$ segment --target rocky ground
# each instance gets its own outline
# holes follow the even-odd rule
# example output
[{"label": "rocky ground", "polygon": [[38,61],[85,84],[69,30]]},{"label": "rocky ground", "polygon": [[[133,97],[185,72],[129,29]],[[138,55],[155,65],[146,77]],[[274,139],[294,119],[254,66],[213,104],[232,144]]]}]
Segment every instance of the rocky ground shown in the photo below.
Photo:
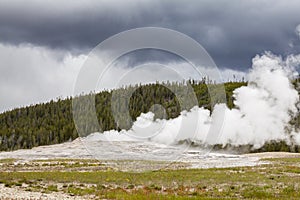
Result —
[{"label": "rocky ground", "polygon": [[[252,167],[265,165],[270,163],[270,158],[295,158],[300,157],[300,154],[277,152],[267,153],[247,154],[241,155],[212,152],[209,151],[205,152],[198,148],[187,148],[184,146],[169,146],[147,142],[131,142],[121,141],[114,142],[92,141],[83,141],[79,139],[74,141],[61,144],[46,146],[42,146],[26,150],[19,150],[11,152],[0,152],[0,187],[0,199],[95,199],[95,194],[103,198],[109,199],[119,198],[114,193],[120,193],[121,196],[142,190],[141,193],[154,192],[164,187],[156,185],[163,181],[159,175],[154,181],[154,185],[149,183],[145,179],[142,185],[137,186],[135,185],[149,173],[162,172],[167,177],[166,184],[172,183],[172,173],[180,173],[175,176],[179,179],[191,175],[186,170],[182,172],[186,175],[181,175],[181,170],[189,169],[192,173],[194,169],[227,168]],[[182,193],[186,194],[188,190],[198,191],[198,186],[193,188],[187,185],[182,185]],[[170,190],[168,194],[173,194],[173,192],[178,190],[177,186],[170,186]],[[69,178],[68,182],[64,183],[64,179],[59,178],[61,174],[65,175]],[[134,180],[130,185],[131,178],[143,174],[138,180]],[[212,173],[213,176],[217,175],[210,171],[203,170],[199,173]],[[124,178],[118,181],[112,181],[110,176],[117,180],[120,176]],[[84,181],[77,180],[76,176],[80,176]],[[93,176],[98,176],[98,180],[93,180]],[[84,173],[91,177],[87,180]],[[236,170],[232,170],[227,173],[233,173]],[[58,176],[53,180],[52,175]],[[105,179],[102,179],[104,176],[109,176]],[[115,174],[108,174],[111,172],[115,172]],[[214,188],[204,190],[215,190]],[[190,179],[195,179],[192,175]],[[145,198],[142,194],[141,199]],[[217,178],[216,181],[222,181]],[[108,185],[102,185],[103,182]]]},{"label": "rocky ground", "polygon": [[[180,162],[152,161],[139,161],[121,160],[101,161],[93,159],[51,159],[33,160],[13,159],[8,158],[0,160],[0,173],[3,172],[49,172],[81,172],[114,171],[128,171],[138,173],[146,171],[161,170],[171,170],[178,169],[195,168],[194,163]],[[0,183],[0,199],[94,199],[93,195],[76,196],[71,193],[63,193],[62,191],[64,186],[62,184],[58,184],[55,189],[51,189],[53,183],[43,182],[43,181],[34,186],[40,188],[37,190],[33,190],[28,187],[28,183],[14,183],[14,185],[10,185],[6,183]],[[299,158],[300,154],[295,153],[273,152],[269,152],[265,153],[249,154],[242,155],[243,159],[255,162],[249,166],[263,165],[270,163],[271,162],[265,159],[280,158]],[[210,165],[201,165],[201,162],[197,165],[203,168],[209,168]],[[217,160],[212,158],[213,161],[211,166],[216,166],[213,164]],[[219,159],[229,159],[225,156]],[[83,187],[97,187],[95,186],[85,186]],[[228,158],[234,160],[234,158],[230,157]],[[249,163],[245,162],[247,167]],[[76,187],[81,188],[78,184]],[[243,165],[237,165],[240,167]]]},{"label": "rocky ground", "polygon": [[38,192],[28,191],[27,192],[25,188],[15,188],[7,187],[3,184],[0,184],[0,199],[3,200],[13,200],[11,199],[20,200],[64,200],[64,199],[68,200],[87,199],[77,196],[70,196],[70,195],[57,192],[53,192],[48,194],[46,193]]}]

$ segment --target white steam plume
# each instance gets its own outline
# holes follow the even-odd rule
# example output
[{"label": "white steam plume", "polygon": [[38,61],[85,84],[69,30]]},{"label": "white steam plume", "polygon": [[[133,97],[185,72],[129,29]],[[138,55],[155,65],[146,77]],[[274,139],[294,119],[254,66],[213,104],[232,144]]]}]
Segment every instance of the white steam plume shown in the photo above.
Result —
[{"label": "white steam plume", "polygon": [[[298,111],[296,105],[299,100],[298,94],[290,82],[294,75],[293,66],[300,61],[299,56],[290,56],[285,59],[275,56],[270,53],[253,58],[253,67],[248,75],[249,85],[238,88],[234,91],[235,103],[236,108],[230,109],[224,104],[217,104],[210,116],[210,111],[203,108],[195,107],[189,112],[184,111],[177,118],[168,120],[153,120],[154,114],[150,112],[139,117],[131,129],[127,131],[123,130],[119,132],[114,130],[104,132],[104,134],[92,134],[87,138],[93,140],[117,140],[121,141],[128,140],[137,140],[138,138],[132,136],[151,136],[150,140],[156,142],[166,144],[176,143],[182,140],[190,140],[208,144],[222,144],[243,145],[252,144],[255,148],[259,148],[267,142],[273,140],[284,140],[289,144],[292,135],[300,143],[300,136],[295,132],[287,134],[286,129],[292,117],[296,115]],[[221,112],[225,112],[225,116],[222,129],[219,135],[214,133],[220,137],[207,140],[210,128],[211,128]],[[192,128],[198,125],[198,129]],[[152,135],[156,132],[158,134]]]}]

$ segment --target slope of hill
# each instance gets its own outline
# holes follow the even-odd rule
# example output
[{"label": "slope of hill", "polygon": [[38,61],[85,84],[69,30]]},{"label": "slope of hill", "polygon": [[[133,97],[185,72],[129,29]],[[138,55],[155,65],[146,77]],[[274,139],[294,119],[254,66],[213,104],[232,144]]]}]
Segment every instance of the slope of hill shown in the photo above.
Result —
[{"label": "slope of hill", "polygon": [[[46,103],[19,108],[0,114],[0,151],[7,151],[19,149],[26,149],[42,145],[58,144],[67,141],[73,140],[78,137],[73,120],[72,111],[72,98],[68,98],[63,100],[51,101]],[[160,104],[166,109],[166,119],[177,117],[182,110],[188,110],[196,105],[189,105],[185,108],[181,108],[176,97],[169,88],[175,88],[185,91],[186,87],[183,83],[167,83],[166,87],[159,84],[151,84],[140,86],[132,86],[115,90],[113,92],[126,93],[129,91],[134,91],[130,99],[129,106],[129,112],[134,121],[141,113],[148,112],[153,104]],[[95,102],[98,120],[101,125],[102,131],[124,128],[129,129],[132,124],[124,123],[117,124],[112,116],[111,105],[112,92],[104,91],[95,95]],[[191,82],[198,100],[198,105],[210,109],[210,98],[207,85],[203,83],[199,83]],[[230,108],[233,106],[233,98],[232,96],[233,90],[247,84],[244,82],[230,82],[224,84],[226,92],[227,103]],[[98,131],[96,127],[88,126],[85,131],[87,133]],[[125,109],[125,105],[121,100],[118,104],[120,110]]]},{"label": "slope of hill", "polygon": [[[46,103],[19,108],[0,114],[0,151],[10,151],[20,149],[29,149],[37,146],[44,145],[58,144],[76,139],[78,136],[73,119],[72,110],[72,98],[68,98],[63,100],[60,99]],[[116,123],[111,110],[112,94],[113,92],[126,95],[128,92],[132,93],[129,104],[129,113],[134,121],[141,113],[146,113],[155,104],[161,104],[165,109],[165,113],[157,113],[155,117],[168,119],[177,117],[182,110],[189,110],[194,106],[192,103],[184,108],[181,108],[177,98],[169,88],[173,90],[186,90],[186,85],[181,83],[166,83],[169,85],[151,84],[140,86],[132,86],[111,91],[104,91],[97,94],[90,94],[95,96],[95,103],[98,121],[101,127],[101,131],[98,127],[86,126],[84,131],[88,134],[94,132],[112,130],[129,129],[133,123],[124,117],[120,116],[121,120]],[[258,149],[252,149],[251,145],[240,147],[235,147],[229,144],[225,146],[219,145],[215,145],[214,149],[219,149],[223,148],[237,150],[242,152],[285,151],[299,152],[300,148],[297,146],[291,146],[282,141],[270,141],[262,147]],[[206,84],[191,81],[192,86],[197,97],[199,107],[203,106],[208,109],[211,109],[210,95]],[[224,84],[227,101],[227,107],[233,108],[233,91],[238,88],[247,84],[246,82],[229,82]],[[122,100],[117,100],[116,104],[120,112],[126,110],[126,106]],[[296,117],[290,123],[298,126],[300,117]],[[83,117],[82,121],[88,124],[88,118]],[[79,97],[82,98],[89,97],[89,95]]]}]

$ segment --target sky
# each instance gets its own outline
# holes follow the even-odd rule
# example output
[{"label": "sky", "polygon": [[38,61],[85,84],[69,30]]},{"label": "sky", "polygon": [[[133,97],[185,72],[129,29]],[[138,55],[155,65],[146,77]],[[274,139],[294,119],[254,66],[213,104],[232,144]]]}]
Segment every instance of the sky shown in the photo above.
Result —
[{"label": "sky", "polygon": [[[21,106],[29,105],[71,95],[77,76],[89,53],[93,48],[106,39],[116,34],[133,28],[148,27],[161,27],[176,30],[194,39],[204,47],[224,75],[226,81],[233,73],[243,77],[250,68],[254,57],[267,51],[284,57],[288,55],[300,53],[300,0],[294,0],[287,1],[281,0],[250,0],[246,1],[230,0],[189,0],[185,1],[173,0],[146,0],[142,1],[132,0],[80,0],[76,1],[66,0],[25,0],[0,0],[0,112]],[[121,71],[138,63],[157,62],[166,63],[174,63],[174,56],[160,51],[150,50],[131,54],[118,64],[119,70],[115,70],[115,75],[120,75]]]}]

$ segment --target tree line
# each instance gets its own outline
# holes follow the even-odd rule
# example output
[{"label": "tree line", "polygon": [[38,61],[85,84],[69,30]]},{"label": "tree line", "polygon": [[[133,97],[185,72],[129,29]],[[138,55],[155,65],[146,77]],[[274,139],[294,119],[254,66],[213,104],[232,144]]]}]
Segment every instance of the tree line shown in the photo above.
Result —
[{"label": "tree line", "polygon": [[[187,83],[174,82],[161,84],[157,83],[142,85],[129,86],[109,91],[103,91],[99,93],[83,95],[71,98],[53,100],[49,102],[15,109],[0,114],[0,151],[9,151],[19,149],[29,149],[38,146],[56,144],[74,140],[78,137],[77,129],[86,134],[98,131],[129,129],[134,121],[141,113],[145,113],[150,110],[154,112],[156,118],[164,118],[168,119],[177,117],[182,110],[188,110],[195,106],[195,102],[190,94],[195,94],[196,102],[200,107],[204,107],[211,110],[214,104],[218,103],[218,97],[214,98],[214,102],[211,101],[213,95],[218,96],[218,84],[207,84],[202,81],[198,82],[189,80]],[[243,81],[241,82],[229,82],[224,84],[226,99],[226,103],[230,109],[234,106],[233,91],[237,88],[248,84]],[[86,113],[89,104],[95,105],[97,123],[91,121],[93,117]],[[74,124],[72,109],[74,106],[78,114],[76,122],[76,129]],[[295,118],[292,123],[299,123],[299,118]],[[185,100],[184,104],[181,103],[183,96]],[[77,97],[81,101],[74,101]],[[157,107],[153,105],[161,105],[161,107]],[[189,92],[192,88],[193,92]],[[89,101],[94,101],[93,104]]]}]

